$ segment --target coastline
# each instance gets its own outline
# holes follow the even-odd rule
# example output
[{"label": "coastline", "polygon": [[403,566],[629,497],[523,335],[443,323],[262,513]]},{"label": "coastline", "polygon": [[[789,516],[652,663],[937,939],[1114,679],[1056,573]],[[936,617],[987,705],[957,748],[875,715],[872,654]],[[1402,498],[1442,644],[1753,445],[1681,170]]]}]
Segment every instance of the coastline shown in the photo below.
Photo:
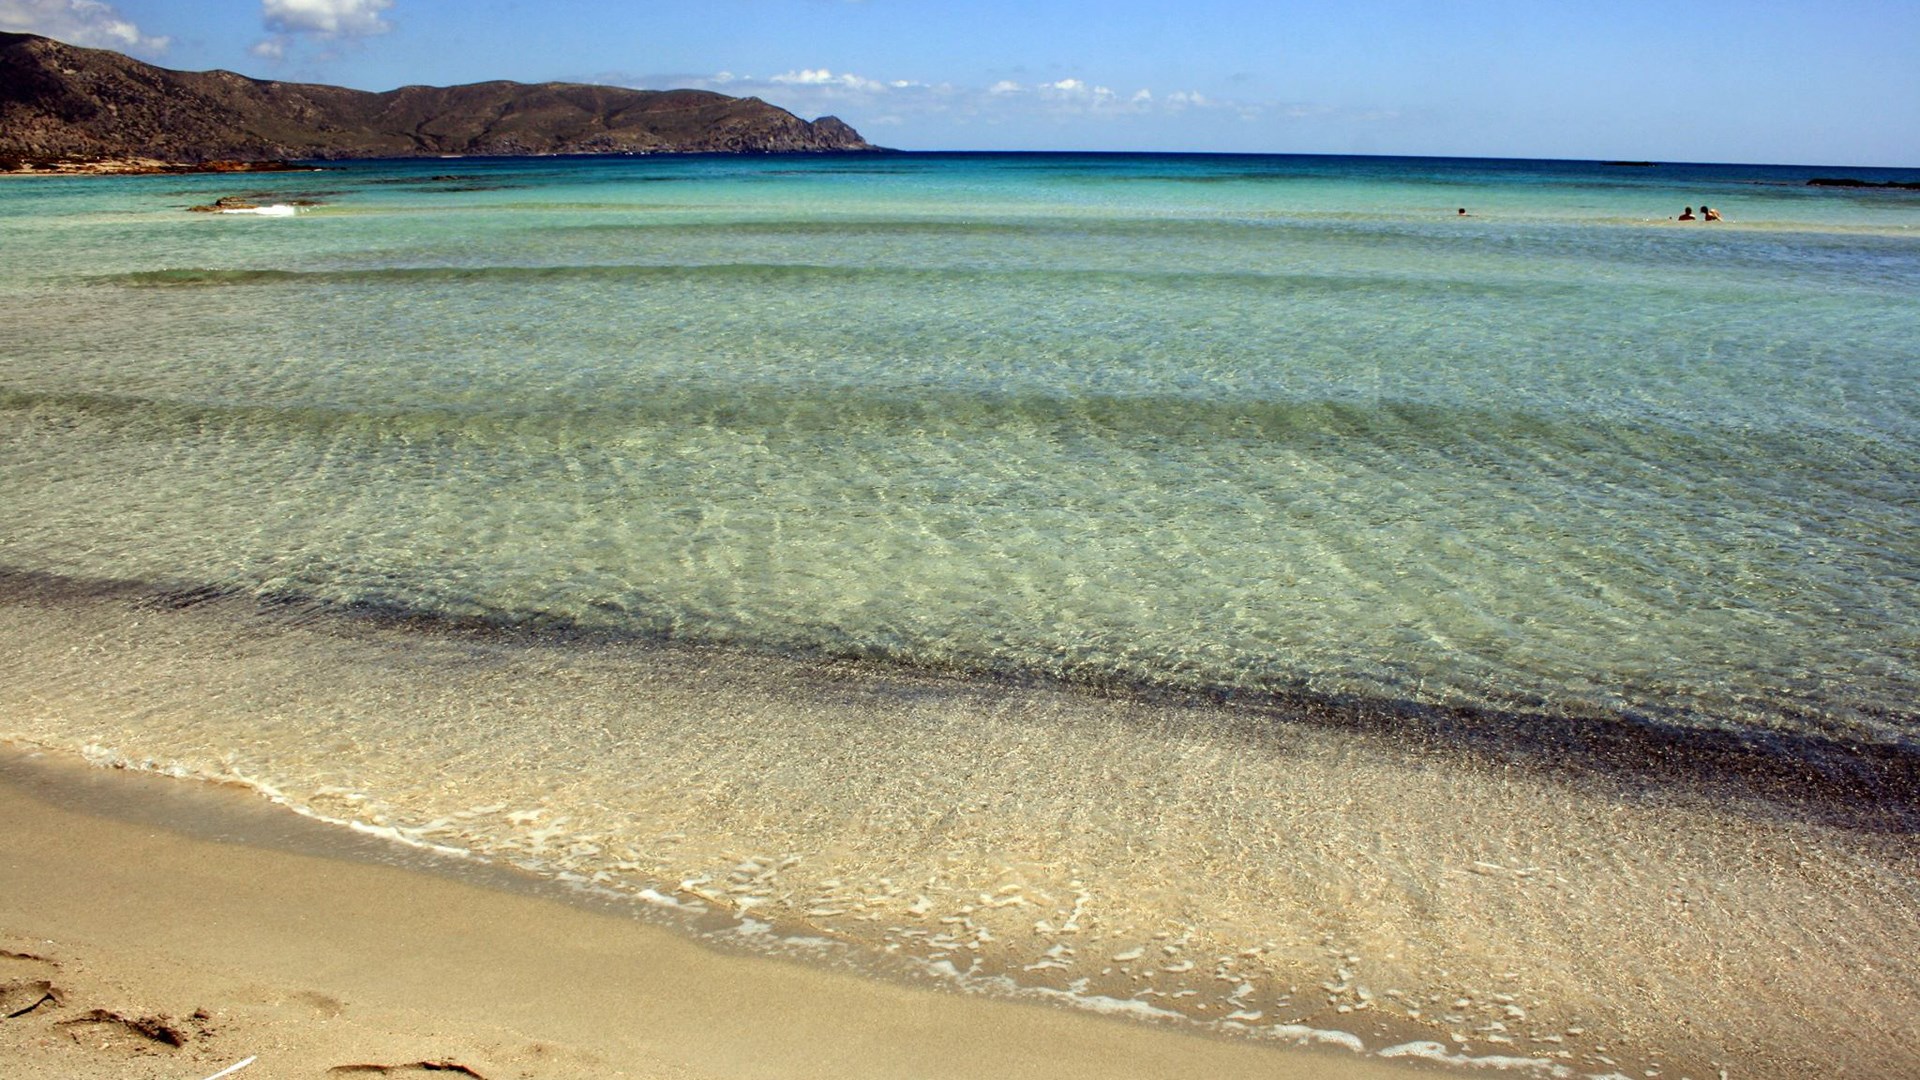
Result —
[{"label": "coastline", "polygon": [[[1794,1077],[1825,1064],[1849,1076],[1890,1076],[1920,1040],[1914,904],[1920,855],[1900,819],[1854,822],[1627,775],[1614,782],[1462,754],[1431,738],[1237,715],[1234,710],[674,647],[544,640],[194,595],[164,598],[41,583],[0,604],[0,738],[93,776],[196,791],[204,784],[80,769],[79,760],[198,780],[290,827],[372,844],[356,857],[418,867],[423,851],[444,850],[560,895],[572,884],[692,950],[711,946],[894,992],[945,989],[919,1001],[988,1003],[1110,1025],[1099,1010],[1158,1020],[1266,1059],[1302,1039],[1367,1048],[1370,1065],[1409,1046],[1478,1066],[1526,1061],[1521,1075]],[[117,856],[110,837],[83,840],[78,822],[16,807],[10,877],[78,881],[77,889],[179,917],[243,879],[307,881],[267,924],[310,923],[341,872],[233,865],[224,884],[147,880],[147,868],[205,863],[206,851]],[[28,916],[72,902],[48,893],[0,919],[8,934],[58,937]],[[527,909],[471,919],[514,938],[550,918]],[[405,911],[451,905],[408,899],[336,921],[390,924]],[[416,871],[380,894],[414,897]],[[541,978],[593,984],[546,968]]]},{"label": "coastline", "polygon": [[1382,1080],[1419,1073],[1337,1051],[1277,1050],[1065,1010],[913,988],[769,958],[723,954],[627,916],[454,879],[391,860],[391,850],[269,808],[245,793],[0,749],[0,871],[0,982],[11,1010],[44,992],[58,998],[0,1022],[0,1055],[28,1075],[131,1078],[211,1075],[250,1057],[246,1079],[440,1072],[491,1078],[593,1076],[645,1078],[870,1077],[1146,1078],[1177,1075]]},{"label": "coastline", "polygon": [[315,167],[282,160],[247,161],[219,160],[200,162],[182,162],[140,157],[112,157],[93,159],[34,159],[0,162],[0,175],[23,176],[90,176],[264,173],[316,171]]}]

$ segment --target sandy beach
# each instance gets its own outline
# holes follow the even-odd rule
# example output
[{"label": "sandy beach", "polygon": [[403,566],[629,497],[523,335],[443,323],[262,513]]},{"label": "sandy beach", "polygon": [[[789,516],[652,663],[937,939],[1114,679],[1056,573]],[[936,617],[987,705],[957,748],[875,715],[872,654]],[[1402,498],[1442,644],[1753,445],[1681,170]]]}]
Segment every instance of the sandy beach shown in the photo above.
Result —
[{"label": "sandy beach", "polygon": [[429,1074],[504,1077],[1288,1077],[1385,1078],[1410,1072],[1337,1052],[1273,1051],[1078,1013],[909,988],[763,958],[722,955],[634,919],[374,861],[386,848],[265,807],[245,793],[21,755],[11,748],[0,789],[0,1004],[0,1051],[9,1077],[202,1078],[250,1058],[246,1079]]},{"label": "sandy beach", "polygon": [[[0,763],[0,948],[7,951],[0,1049],[31,1076],[204,1077],[253,1056],[244,1076],[319,1077],[338,1067],[458,1064],[487,1077],[1386,1076],[1418,1045],[1485,1067],[1528,1054],[1526,1075],[1715,1077],[1901,1076],[1913,1033],[1911,845],[1898,825],[1824,799],[1647,797],[1511,762],[1502,767],[1359,731],[1287,726],[1261,742],[1208,712],[849,668],[836,680],[703,650],[561,649],[352,620],[259,617],[217,600],[168,611],[57,590],[0,607],[0,715],[13,729]],[[1084,907],[1017,905],[978,873],[914,903],[869,889],[978,856],[926,822],[966,797],[944,784],[1011,794],[976,826],[988,857],[1017,858],[1034,900],[1084,884]],[[615,829],[715,849],[702,876],[662,867],[596,909],[551,860]],[[405,814],[334,786],[278,789],[260,777],[311,743],[367,788],[427,800]],[[503,713],[556,722],[477,777],[446,732],[471,724],[510,733]],[[1068,939],[1097,978],[1052,991],[1021,926],[1080,918]],[[1225,937],[1188,946],[1149,920],[1193,909],[1267,933],[1275,944],[1247,956]],[[1263,819],[1217,821],[1216,802],[1112,779],[1120,775],[1229,777],[1235,795],[1219,808],[1266,807]],[[1105,1015],[1098,1006],[1155,1016],[1212,987],[1270,1009],[1257,1025],[1189,1004],[1197,1025]],[[585,718],[618,716],[631,745],[621,792],[581,792],[614,729]],[[961,971],[910,952],[926,935],[971,926],[979,946],[941,945]],[[547,806],[664,816],[607,825],[545,813]],[[495,818],[526,820],[527,838],[494,842],[472,828]],[[1171,832],[1151,861],[1128,855],[1160,814]],[[1296,1042],[1312,1030],[1365,1045],[1367,1056]],[[692,797],[723,763],[739,790]],[[815,858],[785,867],[750,854],[810,850]],[[421,850],[452,842],[485,858],[444,859]],[[997,971],[1026,987],[1017,999],[995,989]],[[291,714],[303,744],[273,741]],[[915,911],[948,894],[956,915]],[[256,763],[220,746],[263,747]],[[1086,875],[1055,885],[1049,865]],[[1153,722],[1179,737],[1140,740]],[[577,830],[557,853],[552,828]]]}]

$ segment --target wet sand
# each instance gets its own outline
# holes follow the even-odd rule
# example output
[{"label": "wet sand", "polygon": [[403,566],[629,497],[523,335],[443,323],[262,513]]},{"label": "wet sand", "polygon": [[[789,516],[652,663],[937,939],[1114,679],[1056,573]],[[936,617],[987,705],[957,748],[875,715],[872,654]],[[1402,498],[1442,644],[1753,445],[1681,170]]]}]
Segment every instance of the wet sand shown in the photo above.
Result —
[{"label": "wet sand", "polygon": [[771,959],[724,955],[630,918],[370,860],[380,851],[261,804],[249,794],[41,759],[32,763],[10,748],[0,794],[0,1004],[21,1014],[0,1021],[0,1056],[10,1077],[202,1078],[251,1057],[245,1080],[360,1075],[473,1075],[488,1077],[1089,1077],[1389,1078],[1409,1071],[1339,1053],[1282,1052],[1067,1011],[909,988]]}]

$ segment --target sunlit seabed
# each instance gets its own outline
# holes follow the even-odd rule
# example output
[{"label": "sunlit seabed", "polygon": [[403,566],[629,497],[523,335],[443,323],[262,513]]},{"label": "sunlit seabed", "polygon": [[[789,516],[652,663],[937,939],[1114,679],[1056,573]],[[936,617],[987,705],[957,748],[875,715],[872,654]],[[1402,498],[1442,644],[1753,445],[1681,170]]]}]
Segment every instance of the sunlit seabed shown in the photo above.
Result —
[{"label": "sunlit seabed", "polygon": [[[1450,1055],[1523,1055],[1586,1074],[1652,1063],[1785,1076],[1839,1051],[1865,1076],[1919,1049],[1912,844],[1916,661],[1920,200],[1898,192],[1810,192],[1763,168],[1681,167],[1663,177],[1561,163],[910,156],[873,159],[391,163],[297,175],[0,187],[8,341],[0,353],[10,698],[0,735],[197,776],[241,777],[300,808],[659,903],[763,941],[838,940],[862,965],[1191,1018],[1274,1039],[1342,1031],[1373,1050],[1436,1038]],[[322,199],[295,219],[233,220],[179,212],[215,193]],[[1707,200],[1730,220],[1693,228],[1660,219]]]}]

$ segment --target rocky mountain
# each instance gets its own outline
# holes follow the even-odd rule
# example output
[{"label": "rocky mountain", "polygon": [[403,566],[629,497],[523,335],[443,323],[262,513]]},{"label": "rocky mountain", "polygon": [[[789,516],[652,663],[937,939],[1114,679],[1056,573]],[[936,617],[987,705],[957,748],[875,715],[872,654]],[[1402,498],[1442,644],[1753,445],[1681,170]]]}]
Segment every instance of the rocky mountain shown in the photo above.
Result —
[{"label": "rocky mountain", "polygon": [[257,80],[226,71],[182,72],[156,67],[114,52],[76,47],[33,35],[0,33],[0,157],[26,160],[140,158],[183,163],[406,156],[704,152],[837,152],[875,149],[848,125],[831,116],[808,122],[763,101],[694,90],[646,91],[584,84],[491,82],[449,87],[410,86],[377,94],[333,86]]}]

